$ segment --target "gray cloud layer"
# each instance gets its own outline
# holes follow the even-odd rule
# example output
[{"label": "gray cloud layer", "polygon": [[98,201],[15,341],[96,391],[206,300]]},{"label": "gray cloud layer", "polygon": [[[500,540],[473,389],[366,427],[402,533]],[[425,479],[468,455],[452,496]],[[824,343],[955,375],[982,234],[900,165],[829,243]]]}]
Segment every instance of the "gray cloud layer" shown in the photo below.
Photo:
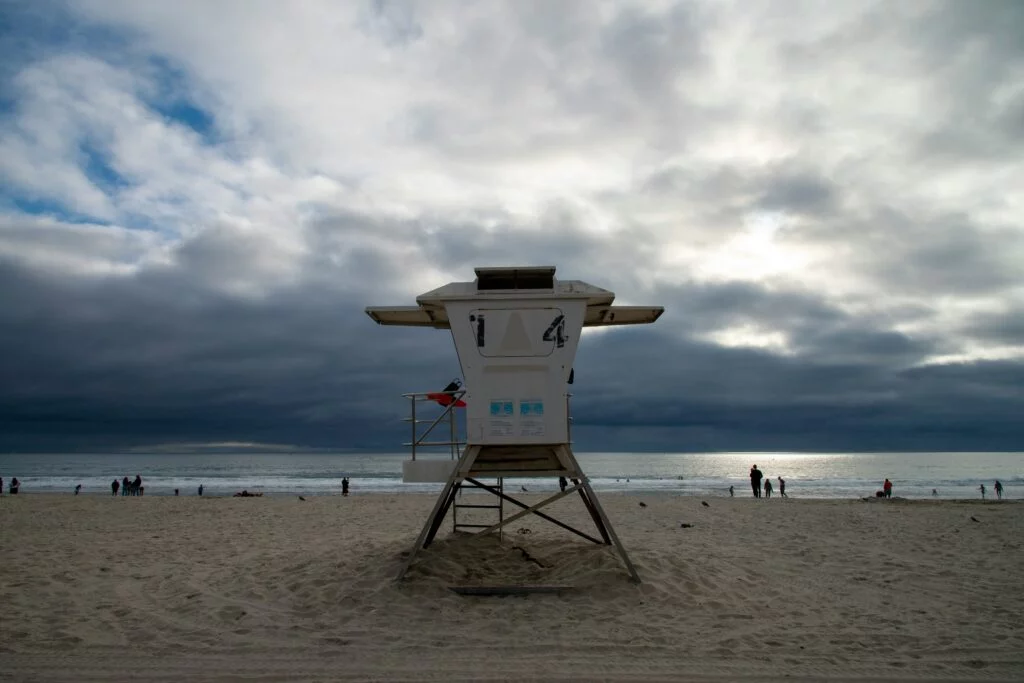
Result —
[{"label": "gray cloud layer", "polygon": [[1024,432],[1024,205],[1018,188],[1024,186],[1024,15],[1018,2],[840,3],[511,3],[471,9],[463,4],[378,2],[350,8],[306,4],[283,18],[272,3],[252,3],[238,16],[225,5],[73,2],[48,19],[27,5],[12,4],[19,40],[3,54],[0,147],[0,449],[90,450],[220,441],[395,449],[404,438],[402,392],[440,387],[459,371],[446,332],[375,327],[361,311],[369,304],[411,304],[417,293],[470,276],[475,265],[555,263],[560,275],[613,289],[625,303],[665,304],[667,313],[655,326],[585,335],[576,367],[575,434],[580,448],[691,450],[1019,449]]}]

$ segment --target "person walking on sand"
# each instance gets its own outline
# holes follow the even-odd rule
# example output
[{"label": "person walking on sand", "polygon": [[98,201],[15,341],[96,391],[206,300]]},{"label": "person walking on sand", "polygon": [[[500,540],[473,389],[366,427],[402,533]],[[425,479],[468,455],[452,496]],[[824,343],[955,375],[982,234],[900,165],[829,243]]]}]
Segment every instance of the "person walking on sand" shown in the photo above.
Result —
[{"label": "person walking on sand", "polygon": [[885,498],[891,498],[892,490],[892,484],[888,478],[886,478],[883,485],[883,493]]},{"label": "person walking on sand", "polygon": [[785,480],[780,476],[778,477],[779,485],[780,497],[788,497],[785,491]]},{"label": "person walking on sand", "polygon": [[762,472],[758,469],[756,463],[751,467],[750,478],[752,488],[755,498],[761,498],[761,481],[763,477]]},{"label": "person walking on sand", "polygon": [[770,498],[773,491],[773,487],[769,478],[766,478],[764,482],[764,492],[766,498]]},{"label": "person walking on sand", "polygon": [[979,487],[980,492],[983,500],[985,499],[986,489],[983,483]]},{"label": "person walking on sand", "polygon": [[998,501],[1002,499],[1003,486],[999,480],[996,480],[994,484],[994,489],[996,493]]}]

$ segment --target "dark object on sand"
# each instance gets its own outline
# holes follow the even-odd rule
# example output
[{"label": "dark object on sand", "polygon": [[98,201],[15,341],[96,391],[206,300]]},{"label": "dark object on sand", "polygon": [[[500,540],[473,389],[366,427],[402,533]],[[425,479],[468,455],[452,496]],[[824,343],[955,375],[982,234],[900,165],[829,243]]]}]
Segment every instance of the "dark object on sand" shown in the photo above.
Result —
[{"label": "dark object on sand", "polygon": [[702,506],[706,507],[710,507],[708,503],[705,501],[703,501],[701,502]]},{"label": "dark object on sand", "polygon": [[980,523],[980,520],[979,520],[973,516],[970,517],[970,518],[972,522]]},{"label": "dark object on sand", "polygon": [[525,595],[541,593],[545,594],[560,593],[572,590],[573,586],[449,586],[450,590],[460,595],[469,596],[496,596]]},{"label": "dark object on sand", "polygon": [[306,501],[306,499],[304,497],[300,496],[298,496],[298,499],[301,501]]},{"label": "dark object on sand", "polygon": [[883,498],[886,496],[885,495],[884,491],[880,490],[876,492],[875,497],[878,498]]},{"label": "dark object on sand", "polygon": [[240,491],[242,492],[235,493],[233,497],[262,497],[263,493],[250,493],[246,490]]},{"label": "dark object on sand", "polygon": [[642,502],[639,502],[639,506],[644,508],[647,507],[646,503]]},{"label": "dark object on sand", "polygon": [[528,490],[525,486],[521,486],[521,491],[524,492],[528,492]]},{"label": "dark object on sand", "polygon": [[691,528],[695,525],[688,523],[681,523],[680,526],[682,528]]}]

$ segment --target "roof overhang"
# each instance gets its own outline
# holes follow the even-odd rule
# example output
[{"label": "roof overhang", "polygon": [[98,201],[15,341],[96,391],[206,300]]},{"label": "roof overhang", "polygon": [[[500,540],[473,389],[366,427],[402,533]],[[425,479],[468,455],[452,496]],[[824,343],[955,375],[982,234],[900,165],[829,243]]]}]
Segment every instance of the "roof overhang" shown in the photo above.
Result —
[{"label": "roof overhang", "polygon": [[[381,325],[423,327],[429,327],[437,329],[450,329],[450,324],[445,307],[425,306],[406,306],[402,307],[367,307],[366,312],[370,318]],[[665,310],[661,306],[613,306],[604,304],[588,305],[584,319],[584,327],[590,327],[645,324],[654,323]]]}]

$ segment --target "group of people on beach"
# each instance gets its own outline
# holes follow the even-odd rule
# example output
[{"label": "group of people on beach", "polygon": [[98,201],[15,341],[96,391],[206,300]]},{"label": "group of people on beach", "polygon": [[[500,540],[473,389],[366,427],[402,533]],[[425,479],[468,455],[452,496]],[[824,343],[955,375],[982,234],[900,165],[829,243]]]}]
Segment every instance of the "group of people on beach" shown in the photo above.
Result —
[{"label": "group of people on beach", "polygon": [[[773,486],[770,478],[764,476],[756,464],[751,467],[750,475],[751,487],[755,498],[761,498],[763,493],[763,497],[770,498],[773,492]],[[779,483],[779,491],[780,497],[788,497],[785,490],[786,482],[780,475],[777,479]]]},{"label": "group of people on beach", "polygon": [[[771,479],[766,477],[755,464],[751,467],[750,474],[750,479],[752,491],[755,498],[761,498],[763,493],[763,497],[770,498],[774,490]],[[786,482],[781,476],[777,476],[780,497],[788,497],[786,493]],[[734,486],[730,485],[728,490],[731,498],[735,496]]]},{"label": "group of people on beach", "polygon": [[[120,481],[114,479],[111,484],[112,496],[117,496],[119,491],[122,496],[140,496],[144,495],[144,487],[142,484],[141,476],[137,474],[134,480],[129,480],[127,475]],[[76,494],[79,492],[76,488]]]}]

